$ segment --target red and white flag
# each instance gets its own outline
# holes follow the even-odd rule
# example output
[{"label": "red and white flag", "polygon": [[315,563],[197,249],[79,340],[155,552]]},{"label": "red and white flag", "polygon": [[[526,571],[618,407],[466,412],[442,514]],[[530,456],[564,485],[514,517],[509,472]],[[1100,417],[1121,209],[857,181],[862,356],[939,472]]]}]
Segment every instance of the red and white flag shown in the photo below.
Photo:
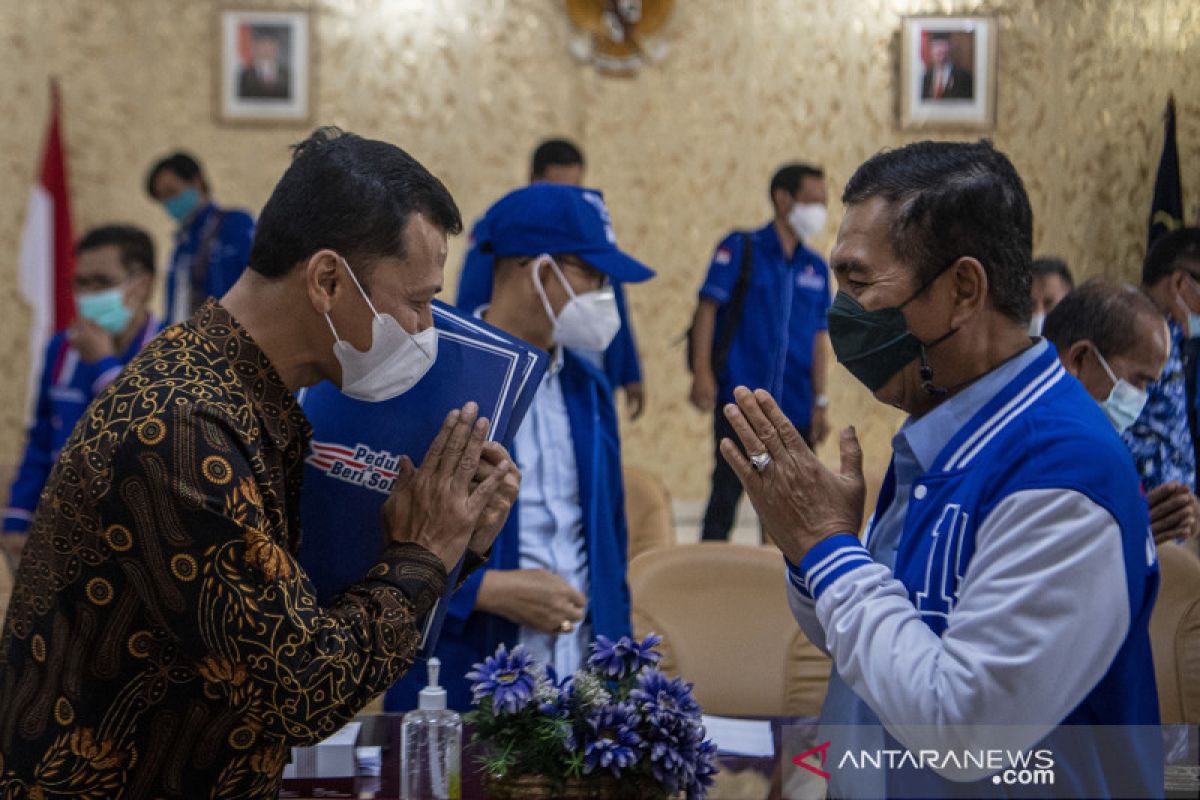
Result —
[{"label": "red and white flag", "polygon": [[50,335],[68,326],[74,318],[75,308],[71,284],[74,270],[74,239],[72,230],[66,159],[61,130],[61,111],[58,85],[52,81],[50,113],[38,179],[31,190],[19,257],[19,292],[31,310],[29,399],[27,408],[32,409],[37,391],[43,353]]}]

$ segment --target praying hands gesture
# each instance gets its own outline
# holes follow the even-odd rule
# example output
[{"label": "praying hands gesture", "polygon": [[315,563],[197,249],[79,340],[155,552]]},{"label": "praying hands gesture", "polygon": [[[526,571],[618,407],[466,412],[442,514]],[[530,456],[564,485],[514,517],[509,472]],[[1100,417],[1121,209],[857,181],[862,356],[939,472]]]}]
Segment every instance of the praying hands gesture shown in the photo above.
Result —
[{"label": "praying hands gesture", "polygon": [[726,415],[750,457],[744,456],[730,439],[722,440],[720,450],[742,483],[767,533],[791,563],[798,564],[812,547],[828,537],[843,533],[856,535],[861,527],[865,496],[861,449],[853,428],[843,430],[840,437],[841,463],[839,472],[832,472],[819,461],[768,392],[760,389],[753,393],[743,386],[734,391],[736,403],[725,406]]},{"label": "praying hands gesture", "polygon": [[382,511],[383,525],[390,541],[416,543],[440,557],[449,573],[469,546],[479,555],[485,555],[502,527],[519,491],[520,475],[502,447],[487,445],[485,438],[489,426],[488,419],[478,417],[478,405],[470,401],[462,409],[450,412],[418,469],[407,456],[401,458],[396,481]]}]

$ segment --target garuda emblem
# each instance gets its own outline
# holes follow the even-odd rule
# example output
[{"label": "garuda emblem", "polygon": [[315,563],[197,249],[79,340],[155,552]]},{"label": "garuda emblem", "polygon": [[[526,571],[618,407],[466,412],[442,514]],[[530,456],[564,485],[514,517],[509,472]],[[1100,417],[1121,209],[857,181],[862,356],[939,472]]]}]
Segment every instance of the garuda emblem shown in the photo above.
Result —
[{"label": "garuda emblem", "polygon": [[566,0],[569,19],[576,30],[570,43],[570,50],[576,58],[592,63],[603,72],[622,74],[634,74],[644,63],[660,61],[667,54],[667,43],[660,37],[672,13],[675,0]]}]

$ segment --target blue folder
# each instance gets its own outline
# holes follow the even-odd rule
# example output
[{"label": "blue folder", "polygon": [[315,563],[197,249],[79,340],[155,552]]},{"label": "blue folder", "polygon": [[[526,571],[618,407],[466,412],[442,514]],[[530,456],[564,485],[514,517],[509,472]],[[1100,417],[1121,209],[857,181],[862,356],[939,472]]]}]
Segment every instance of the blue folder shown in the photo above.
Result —
[{"label": "blue folder", "polygon": [[[362,580],[376,562],[385,544],[379,514],[395,479],[400,457],[407,454],[418,466],[449,411],[474,400],[491,423],[488,439],[510,446],[549,365],[546,352],[435,300],[433,316],[439,339],[437,360],[426,375],[409,391],[390,401],[371,403],[352,399],[327,382],[300,392],[300,402],[313,428],[312,447],[305,461],[301,509],[302,540],[298,558],[315,586],[319,603],[327,606],[346,586]],[[459,569],[452,570],[446,594],[425,621],[421,656],[431,655]]]}]

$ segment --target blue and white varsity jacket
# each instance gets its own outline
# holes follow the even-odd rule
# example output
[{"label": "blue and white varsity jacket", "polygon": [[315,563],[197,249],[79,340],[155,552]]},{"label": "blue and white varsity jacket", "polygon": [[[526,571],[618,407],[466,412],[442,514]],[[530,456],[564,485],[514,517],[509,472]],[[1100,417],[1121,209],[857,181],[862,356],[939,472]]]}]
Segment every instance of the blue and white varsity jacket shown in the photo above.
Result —
[{"label": "blue and white varsity jacket", "polygon": [[[963,749],[982,744],[959,726],[977,725],[992,747],[999,735],[1015,751],[1043,745],[1072,725],[1131,727],[1107,730],[1103,749],[1098,740],[1062,749],[1056,765],[1055,796],[1104,797],[1135,791],[1141,796],[1162,796],[1163,776],[1158,701],[1147,625],[1158,586],[1158,570],[1146,505],[1130,455],[1095,401],[1063,369],[1052,347],[1048,348],[953,435],[930,470],[913,483],[893,571],[874,561],[855,535],[841,534],[819,543],[796,565],[789,565],[789,596],[795,616],[809,638],[831,655],[843,680],[880,718],[890,736],[908,748]],[[1013,790],[993,783],[990,771],[963,769],[920,776],[928,795],[996,796]],[[875,511],[881,516],[893,499],[896,484],[890,468]]]},{"label": "blue and white varsity jacket", "polygon": [[33,419],[20,465],[9,492],[9,503],[4,512],[3,532],[27,532],[47,480],[60,452],[89,404],[160,331],[161,323],[150,315],[123,354],[103,358],[91,364],[83,362],[78,351],[71,345],[65,332],[59,332],[52,337],[45,351]]}]

